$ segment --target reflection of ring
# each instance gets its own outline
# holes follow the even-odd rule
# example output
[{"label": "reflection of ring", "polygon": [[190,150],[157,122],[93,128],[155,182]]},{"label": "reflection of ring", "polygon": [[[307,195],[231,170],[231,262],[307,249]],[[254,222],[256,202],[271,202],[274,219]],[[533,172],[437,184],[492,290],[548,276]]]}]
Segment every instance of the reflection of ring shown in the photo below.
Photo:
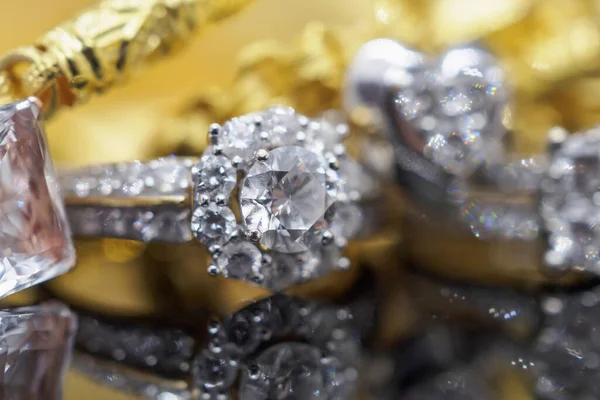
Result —
[{"label": "reflection of ring", "polygon": [[342,141],[348,133],[347,125],[327,117],[313,120],[297,114],[290,108],[278,106],[264,111],[235,118],[220,126],[214,123],[209,130],[211,145],[198,162],[185,158],[166,158],[143,163],[138,162],[90,167],[66,172],[60,179],[65,192],[71,224],[76,235],[121,237],[146,241],[186,242],[195,237],[207,246],[214,262],[209,268],[209,273],[254,282],[272,290],[280,290],[297,283],[313,279],[333,270],[343,270],[349,267],[349,260],[339,255],[349,238],[356,234],[361,226],[362,214],[356,204],[366,188],[360,168],[346,153]]},{"label": "reflection of ring", "polygon": [[351,112],[360,107],[370,110],[374,120],[386,133],[395,150],[395,166],[398,182],[409,196],[417,200],[421,206],[434,204],[429,213],[439,216],[440,211],[449,227],[460,221],[478,238],[506,240],[529,241],[541,238],[546,240],[544,254],[536,264],[542,264],[550,272],[581,271],[600,274],[600,235],[597,228],[600,181],[596,178],[600,159],[600,133],[596,129],[570,136],[562,128],[552,128],[548,135],[550,154],[525,157],[510,153],[506,143],[511,115],[508,105],[509,93],[503,71],[491,55],[474,46],[450,49],[437,62],[392,40],[380,39],[368,43],[360,50],[348,75],[347,104]]},{"label": "reflection of ring", "polygon": [[74,250],[69,229],[64,212],[61,197],[46,145],[43,131],[40,121],[40,108],[36,99],[32,98],[0,107],[0,199],[2,206],[0,214],[0,247],[2,262],[0,268],[0,298],[60,275],[72,268],[75,262]]},{"label": "reflection of ring", "polygon": [[[242,399],[267,399],[275,392],[283,396],[292,383],[295,393],[306,393],[307,399],[320,393],[320,397],[346,399],[354,392],[360,353],[359,331],[351,308],[333,306],[280,295],[275,295],[242,308],[222,320],[209,323],[207,340],[196,341],[192,335],[177,329],[152,328],[107,322],[105,319],[82,315],[77,340],[79,350],[95,358],[97,368],[87,368],[84,362],[79,368],[99,378],[108,373],[104,367],[116,362],[131,374],[121,373],[121,390],[136,392],[152,387],[154,391],[169,393],[185,398],[195,391],[201,399],[227,399],[238,377],[237,392]],[[161,380],[147,381],[142,386],[139,377],[149,371],[161,376]],[[184,381],[189,383],[187,390],[180,386]]]}]

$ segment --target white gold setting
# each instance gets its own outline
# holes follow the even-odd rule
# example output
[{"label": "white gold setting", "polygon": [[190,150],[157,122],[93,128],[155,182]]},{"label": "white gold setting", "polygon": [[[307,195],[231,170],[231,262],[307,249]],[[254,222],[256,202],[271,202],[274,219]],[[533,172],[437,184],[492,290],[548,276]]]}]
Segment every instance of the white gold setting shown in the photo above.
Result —
[{"label": "white gold setting", "polygon": [[585,132],[571,134],[558,126],[548,132],[548,154],[520,155],[511,146],[510,135],[519,134],[510,130],[510,93],[509,82],[498,61],[489,53],[473,44],[447,50],[437,60],[390,39],[377,39],[365,44],[358,52],[347,74],[344,97],[346,111],[351,114],[360,109],[369,111],[371,125],[385,135],[393,150],[393,157],[388,167],[401,187],[437,225],[454,232],[456,221],[465,227],[468,233],[482,240],[544,242],[547,249],[535,261],[551,274],[577,271],[600,275],[600,128],[595,128]]},{"label": "white gold setting", "polygon": [[[357,206],[361,193],[350,177],[356,163],[346,155],[342,143],[348,133],[348,125],[328,116],[313,120],[298,114],[291,107],[275,106],[264,111],[237,117],[219,126],[213,123],[209,131],[211,146],[192,170],[194,185],[194,207],[191,230],[200,241],[207,246],[214,260],[211,273],[219,273],[227,277],[251,281],[273,290],[281,290],[290,285],[321,276],[338,268],[340,257],[322,256],[330,247],[343,248],[348,239],[355,235],[360,229],[362,214]],[[235,228],[231,210],[240,210]],[[237,184],[231,181],[237,175]]]}]

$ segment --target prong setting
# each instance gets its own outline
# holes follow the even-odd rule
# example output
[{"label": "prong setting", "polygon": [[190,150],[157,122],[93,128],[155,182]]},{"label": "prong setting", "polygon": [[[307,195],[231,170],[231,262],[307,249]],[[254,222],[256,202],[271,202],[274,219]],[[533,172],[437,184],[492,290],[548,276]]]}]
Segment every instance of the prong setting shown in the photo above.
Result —
[{"label": "prong setting", "polygon": [[269,157],[269,153],[267,150],[263,149],[259,149],[256,153],[256,155],[255,156],[258,161],[263,161],[261,162],[267,161]]}]

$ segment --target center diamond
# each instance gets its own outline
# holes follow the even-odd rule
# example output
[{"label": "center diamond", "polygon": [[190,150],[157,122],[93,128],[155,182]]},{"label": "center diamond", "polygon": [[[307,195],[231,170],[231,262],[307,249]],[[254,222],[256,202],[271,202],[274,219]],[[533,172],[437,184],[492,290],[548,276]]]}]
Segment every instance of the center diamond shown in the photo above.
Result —
[{"label": "center diamond", "polygon": [[331,173],[322,157],[304,148],[296,146],[284,146],[272,150],[266,161],[256,161],[249,170],[240,192],[241,212],[248,229],[262,232],[261,242],[264,246],[280,252],[291,253],[306,251],[312,239],[318,235],[323,225],[325,213],[334,202],[335,191],[327,181]]}]

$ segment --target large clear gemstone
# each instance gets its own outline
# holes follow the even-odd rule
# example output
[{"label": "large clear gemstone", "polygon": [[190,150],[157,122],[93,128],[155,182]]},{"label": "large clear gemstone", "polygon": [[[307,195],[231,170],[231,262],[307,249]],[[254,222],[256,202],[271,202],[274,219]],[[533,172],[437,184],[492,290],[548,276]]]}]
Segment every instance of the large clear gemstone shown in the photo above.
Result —
[{"label": "large clear gemstone", "polygon": [[255,161],[244,180],[240,195],[242,215],[248,228],[262,232],[261,244],[279,252],[292,253],[306,251],[311,243],[312,239],[318,235],[323,226],[325,213],[335,203],[335,183],[331,182],[338,178],[326,165],[322,157],[304,148],[295,146],[283,146],[271,151],[266,161]]},{"label": "large clear gemstone", "polygon": [[48,152],[39,118],[39,109],[33,101],[26,100],[0,107],[0,298],[49,279],[68,271],[75,264],[75,255],[54,170]]},{"label": "large clear gemstone", "polygon": [[71,351],[76,328],[76,318],[67,308],[61,305],[41,305],[43,306],[27,307],[0,312],[0,399],[38,399],[57,400],[62,398],[62,384],[64,375],[70,361]]},{"label": "large clear gemstone", "polygon": [[240,389],[240,400],[298,400],[327,399],[327,386],[330,382],[327,378],[321,362],[321,351],[317,348],[308,344],[289,342],[275,345],[266,350],[256,358],[255,362],[260,371],[260,376],[256,379],[252,379],[247,372],[242,378]]}]

